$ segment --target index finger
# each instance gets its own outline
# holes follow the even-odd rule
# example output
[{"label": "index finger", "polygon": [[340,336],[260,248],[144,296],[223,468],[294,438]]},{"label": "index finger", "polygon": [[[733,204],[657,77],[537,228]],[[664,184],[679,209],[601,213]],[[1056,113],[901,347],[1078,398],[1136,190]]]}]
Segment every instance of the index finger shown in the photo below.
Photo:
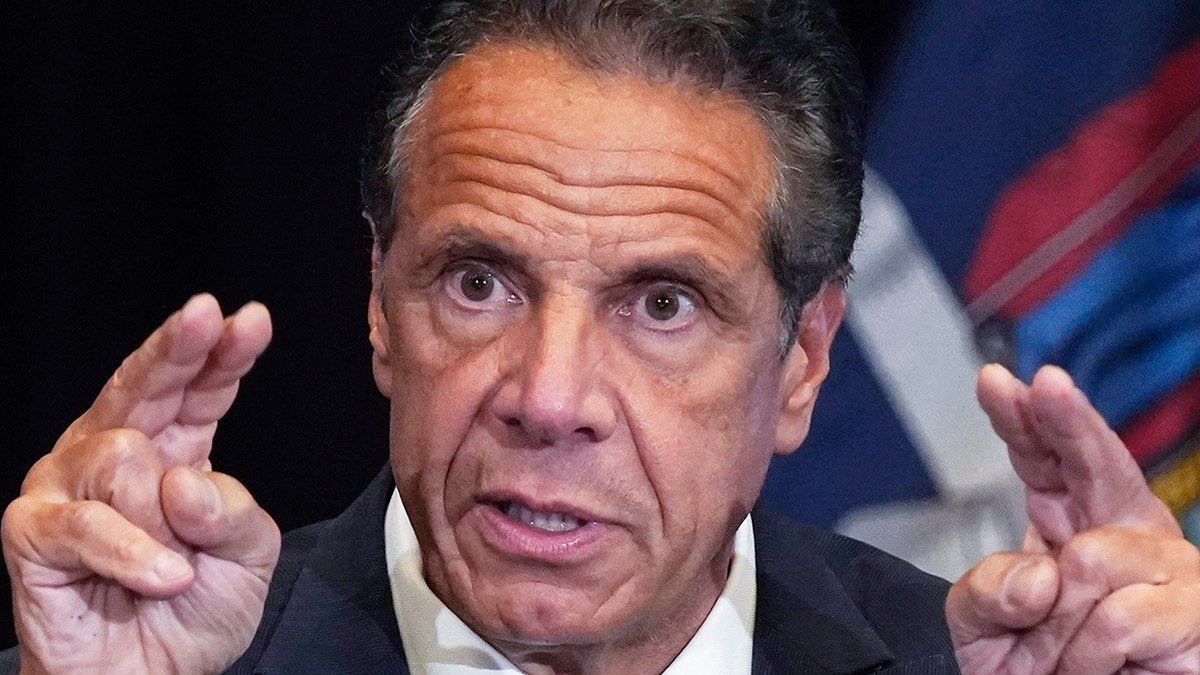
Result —
[{"label": "index finger", "polygon": [[1150,525],[1178,532],[1178,525],[1163,504],[1152,495],[1140,469],[1122,442],[1064,371],[1051,365],[1040,369],[1028,388],[1001,366],[989,365],[980,372],[977,396],[998,434],[1007,442],[1013,467],[1026,486],[1027,507],[1031,521],[1048,541],[1058,546],[1083,530],[1106,525],[1129,524]]},{"label": "index finger", "polygon": [[[205,293],[194,297],[164,322],[114,373],[90,408],[68,430],[64,437],[72,439],[109,429],[133,428],[153,438],[176,421],[197,427],[214,423],[226,410],[235,393],[237,380],[248,370],[270,339],[270,320],[262,305],[248,305],[226,321],[215,298]],[[214,391],[221,395],[215,406],[212,400]]]}]

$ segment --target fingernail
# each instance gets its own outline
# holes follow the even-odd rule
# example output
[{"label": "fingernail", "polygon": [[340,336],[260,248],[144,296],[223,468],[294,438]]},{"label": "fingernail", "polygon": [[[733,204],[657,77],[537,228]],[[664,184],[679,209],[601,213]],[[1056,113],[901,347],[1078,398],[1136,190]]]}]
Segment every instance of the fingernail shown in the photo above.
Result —
[{"label": "fingernail", "polygon": [[156,575],[164,582],[174,582],[186,577],[191,573],[190,565],[181,556],[173,552],[164,552],[158,556],[154,563],[153,568]]}]

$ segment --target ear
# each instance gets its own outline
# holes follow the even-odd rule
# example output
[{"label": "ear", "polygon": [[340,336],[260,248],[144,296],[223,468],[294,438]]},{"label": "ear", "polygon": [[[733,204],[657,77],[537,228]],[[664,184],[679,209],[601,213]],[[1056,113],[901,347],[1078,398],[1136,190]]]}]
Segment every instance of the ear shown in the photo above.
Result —
[{"label": "ear", "polygon": [[378,388],[384,396],[391,398],[392,386],[392,371],[389,357],[390,331],[386,312],[383,305],[384,301],[382,261],[383,257],[377,245],[372,251],[371,264],[371,291],[368,304],[369,340],[373,350],[372,361],[373,374]]},{"label": "ear", "polygon": [[780,395],[781,407],[777,429],[775,450],[777,454],[788,454],[794,451],[808,435],[813,409],[819,388],[829,371],[829,353],[832,342],[845,313],[845,294],[840,280],[824,283],[818,294],[804,307],[796,341],[785,360],[782,373]]}]

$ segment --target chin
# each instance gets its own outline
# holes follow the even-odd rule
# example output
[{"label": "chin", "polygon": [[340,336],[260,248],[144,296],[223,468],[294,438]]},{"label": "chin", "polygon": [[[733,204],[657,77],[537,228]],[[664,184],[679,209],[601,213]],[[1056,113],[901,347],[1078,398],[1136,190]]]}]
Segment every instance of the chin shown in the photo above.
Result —
[{"label": "chin", "polygon": [[491,641],[526,647],[581,646],[611,641],[618,630],[601,616],[603,608],[590,603],[572,602],[570,596],[575,594],[557,589],[523,588],[515,593],[515,597],[501,599],[497,606],[497,614],[489,624],[481,627],[481,633]]}]

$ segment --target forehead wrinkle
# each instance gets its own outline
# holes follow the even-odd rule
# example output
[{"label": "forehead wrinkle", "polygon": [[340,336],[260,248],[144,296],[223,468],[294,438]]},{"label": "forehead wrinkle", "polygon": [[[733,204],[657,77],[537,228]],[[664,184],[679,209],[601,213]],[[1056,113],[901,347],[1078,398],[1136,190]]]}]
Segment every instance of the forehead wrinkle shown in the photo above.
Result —
[{"label": "forehead wrinkle", "polygon": [[[433,144],[446,143],[452,152],[457,151],[537,166],[556,178],[561,183],[568,185],[590,185],[591,171],[570,171],[586,164],[579,162],[565,162],[565,170],[538,165],[537,157],[555,156],[555,149],[571,154],[627,155],[634,156],[643,153],[652,156],[667,154],[672,162],[681,161],[698,164],[720,176],[731,186],[736,186],[740,176],[725,170],[722,162],[698,152],[692,158],[679,151],[653,147],[600,148],[578,145],[532,131],[487,124],[481,124],[463,128],[432,132],[430,140]],[[512,150],[521,146],[528,138],[552,147],[549,152],[528,153],[528,157],[517,157],[523,153]],[[457,143],[462,143],[463,149],[456,149]],[[486,140],[474,138],[481,135],[486,136]],[[695,151],[699,148],[693,146],[687,149]],[[512,155],[514,159],[507,159],[506,154]]]},{"label": "forehead wrinkle", "polygon": [[[624,185],[605,188],[571,188],[545,189],[522,180],[510,180],[511,172],[476,171],[454,172],[463,176],[439,177],[431,206],[436,209],[461,207],[482,210],[538,230],[546,234],[588,231],[592,236],[603,237],[606,232],[618,233],[639,230],[650,223],[639,223],[637,218],[675,219],[670,229],[682,227],[686,230],[696,225],[724,236],[737,232],[757,247],[762,220],[757,214],[730,212],[728,204],[703,191],[655,185]],[[747,223],[730,228],[728,223]]]},{"label": "forehead wrinkle", "polygon": [[[492,177],[499,175],[518,177],[524,186],[512,181],[494,186],[536,196],[567,210],[576,210],[585,215],[615,215],[629,202],[625,193],[604,193],[605,189],[672,189],[712,199],[736,216],[751,221],[760,221],[765,210],[767,190],[755,195],[732,173],[724,169],[727,163],[694,151],[686,153],[662,148],[589,148],[576,146],[529,132],[490,126],[431,133],[429,139],[432,169],[450,163],[455,169],[474,160],[510,171],[467,170]],[[529,138],[545,148],[529,149]],[[696,174],[705,174],[718,181],[706,180]],[[689,166],[697,167],[698,171],[688,171]]]},{"label": "forehead wrinkle", "polygon": [[[684,192],[682,198],[664,206],[662,199],[654,200],[653,207],[642,209],[632,208],[630,200],[619,201],[615,212],[564,208],[539,196],[504,191],[503,199],[487,200],[478,198],[479,192],[501,188],[474,180],[457,180],[441,184],[439,207],[470,215],[458,219],[491,224],[487,227],[503,225],[534,231],[541,235],[562,238],[582,237],[589,241],[588,250],[598,250],[624,242],[633,243],[645,241],[645,230],[659,230],[655,238],[659,241],[677,237],[686,242],[698,241],[697,234],[702,230],[725,239],[730,236],[727,228],[722,227],[710,209],[705,209],[696,203],[704,200]],[[758,229],[734,230],[745,233],[747,245],[757,247]],[[477,214],[485,214],[486,221],[479,221]],[[664,236],[665,231],[678,233]],[[704,238],[712,246],[712,240]]]},{"label": "forehead wrinkle", "polygon": [[707,198],[699,193],[681,188],[663,188],[655,186],[638,186],[582,189],[569,196],[521,190],[497,181],[459,179],[443,183],[442,198],[451,203],[455,197],[491,190],[504,192],[504,198],[488,205],[487,210],[518,220],[525,220],[533,224],[540,221],[563,224],[576,218],[628,218],[658,216],[675,216],[703,222],[711,227],[727,217],[738,218],[737,214],[719,215],[714,210],[724,211],[724,204]]}]

